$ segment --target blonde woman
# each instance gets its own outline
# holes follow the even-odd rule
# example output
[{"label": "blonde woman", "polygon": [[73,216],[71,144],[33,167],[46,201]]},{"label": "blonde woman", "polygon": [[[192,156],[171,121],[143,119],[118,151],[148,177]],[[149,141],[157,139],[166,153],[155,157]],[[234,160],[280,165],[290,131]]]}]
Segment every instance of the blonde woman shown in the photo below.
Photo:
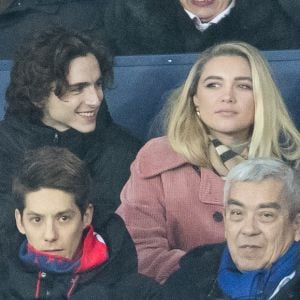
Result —
[{"label": "blonde woman", "polygon": [[150,140],[140,151],[131,167],[131,176],[120,195],[122,203],[118,212],[124,219],[137,248],[140,272],[162,282],[174,271],[178,268],[178,260],[190,249],[201,244],[214,243],[224,240],[223,207],[223,180],[230,169],[243,160],[256,157],[270,157],[279,158],[298,169],[300,161],[300,136],[289,115],[278,90],[272,78],[266,62],[256,48],[241,42],[230,42],[217,45],[204,51],[191,70],[183,86],[173,94],[168,104],[169,112],[167,119],[167,136]]}]

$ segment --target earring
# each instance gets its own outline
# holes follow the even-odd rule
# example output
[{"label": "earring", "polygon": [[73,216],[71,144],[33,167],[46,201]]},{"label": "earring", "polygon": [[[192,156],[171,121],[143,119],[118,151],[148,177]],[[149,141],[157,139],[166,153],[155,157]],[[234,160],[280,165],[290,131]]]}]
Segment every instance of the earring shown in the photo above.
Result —
[{"label": "earring", "polygon": [[200,112],[198,106],[195,105],[195,110],[198,117],[200,117]]}]

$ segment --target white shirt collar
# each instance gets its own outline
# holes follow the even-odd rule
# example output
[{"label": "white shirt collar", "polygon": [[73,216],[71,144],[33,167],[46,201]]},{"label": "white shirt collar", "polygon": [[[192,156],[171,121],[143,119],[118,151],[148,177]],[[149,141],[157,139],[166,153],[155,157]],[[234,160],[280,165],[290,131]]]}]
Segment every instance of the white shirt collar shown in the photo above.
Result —
[{"label": "white shirt collar", "polygon": [[229,6],[223,11],[215,17],[210,21],[206,23],[202,23],[199,17],[191,12],[185,9],[184,9],[191,19],[194,20],[196,28],[200,31],[202,32],[208,28],[211,24],[215,24],[219,22],[222,19],[229,14],[231,10],[235,5],[235,0],[232,0]]}]

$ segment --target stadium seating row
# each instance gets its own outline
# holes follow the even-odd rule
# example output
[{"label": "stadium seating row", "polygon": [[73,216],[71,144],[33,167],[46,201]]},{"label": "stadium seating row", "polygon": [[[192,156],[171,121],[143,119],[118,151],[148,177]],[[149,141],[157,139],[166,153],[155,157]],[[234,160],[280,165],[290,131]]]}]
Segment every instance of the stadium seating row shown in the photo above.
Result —
[{"label": "stadium seating row", "polygon": [[[149,134],[149,130],[155,117],[161,109],[170,91],[181,84],[185,79],[186,75],[197,58],[199,54],[178,54],[174,55],[162,55],[128,56],[116,57],[114,70],[115,72],[115,79],[114,84],[110,89],[106,91],[106,99],[112,116],[115,122],[125,127],[134,135],[145,141],[150,138],[153,132]],[[300,128],[300,50],[284,50],[280,51],[264,51],[263,53],[269,62],[271,66],[274,77],[279,87],[284,98],[289,111],[298,129]],[[5,90],[9,82],[9,76],[12,62],[7,60],[0,60],[0,119],[3,118],[5,110]]]}]

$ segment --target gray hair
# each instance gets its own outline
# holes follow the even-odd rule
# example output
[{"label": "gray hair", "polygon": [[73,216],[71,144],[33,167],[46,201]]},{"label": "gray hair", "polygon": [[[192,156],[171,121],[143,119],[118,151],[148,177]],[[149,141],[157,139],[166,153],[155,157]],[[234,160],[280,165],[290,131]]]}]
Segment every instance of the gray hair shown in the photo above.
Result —
[{"label": "gray hair", "polygon": [[289,210],[289,216],[292,221],[298,212],[300,212],[300,172],[296,171],[280,160],[267,158],[258,158],[256,159],[250,159],[243,162],[231,169],[226,178],[224,189],[224,203],[226,204],[229,197],[231,187],[236,182],[260,182],[269,179],[279,180],[283,184],[282,193],[287,201],[287,205]]}]

